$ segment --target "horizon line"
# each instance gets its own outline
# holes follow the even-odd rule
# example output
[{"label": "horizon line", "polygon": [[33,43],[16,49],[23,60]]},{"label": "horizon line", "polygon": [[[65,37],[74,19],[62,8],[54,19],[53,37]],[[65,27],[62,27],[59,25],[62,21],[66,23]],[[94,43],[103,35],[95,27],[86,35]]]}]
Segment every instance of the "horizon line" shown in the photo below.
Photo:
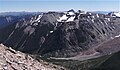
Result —
[{"label": "horizon line", "polygon": [[[64,12],[69,10],[62,10],[64,11],[56,10],[49,10],[47,11],[0,11],[0,13],[6,13],[10,12],[8,13],[13,12],[31,12],[29,13],[36,12]],[[90,11],[86,10],[88,11],[82,10],[80,11],[91,12],[109,12],[120,11],[118,10],[88,10]],[[77,11],[73,9],[73,10],[77,12],[78,10]]]}]

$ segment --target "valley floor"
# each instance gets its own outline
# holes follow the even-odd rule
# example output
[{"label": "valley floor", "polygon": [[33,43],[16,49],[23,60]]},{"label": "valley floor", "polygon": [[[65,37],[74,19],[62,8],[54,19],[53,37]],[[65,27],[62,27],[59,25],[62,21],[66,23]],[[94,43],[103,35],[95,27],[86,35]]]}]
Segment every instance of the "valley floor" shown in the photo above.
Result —
[{"label": "valley floor", "polygon": [[119,48],[120,50],[120,36],[119,38],[120,35],[116,36],[113,38],[109,40],[104,42],[105,43],[102,43],[93,49],[89,50],[89,51],[85,51],[85,53],[90,51],[91,52],[91,51],[95,53],[93,53],[88,55],[85,54],[83,55],[81,54],[73,57],[65,58],[58,58],[50,57],[50,59],[56,59],[60,60],[58,59],[65,60],[77,60],[81,61],[90,59],[95,58],[97,58],[105,55],[109,55],[116,52],[120,51]]}]

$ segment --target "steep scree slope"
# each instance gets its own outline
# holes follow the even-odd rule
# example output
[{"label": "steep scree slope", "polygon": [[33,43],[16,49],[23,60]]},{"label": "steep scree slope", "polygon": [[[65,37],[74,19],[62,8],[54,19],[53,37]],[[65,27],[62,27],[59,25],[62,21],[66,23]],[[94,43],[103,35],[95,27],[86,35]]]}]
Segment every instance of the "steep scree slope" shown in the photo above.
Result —
[{"label": "steep scree slope", "polygon": [[0,70],[66,70],[62,67],[51,64],[47,62],[44,62],[43,60],[39,60],[41,61],[39,62],[28,55],[14,50],[10,48],[8,48],[2,44],[0,44]]}]

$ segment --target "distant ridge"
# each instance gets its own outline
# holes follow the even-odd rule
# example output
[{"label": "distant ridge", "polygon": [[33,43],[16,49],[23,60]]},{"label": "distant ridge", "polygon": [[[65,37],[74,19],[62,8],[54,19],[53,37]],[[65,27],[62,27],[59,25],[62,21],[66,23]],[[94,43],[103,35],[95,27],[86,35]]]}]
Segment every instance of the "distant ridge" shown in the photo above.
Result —
[{"label": "distant ridge", "polygon": [[15,16],[23,15],[36,14],[40,14],[44,12],[26,12],[22,11],[24,12],[2,12],[1,11],[0,16],[6,16],[10,15]]}]

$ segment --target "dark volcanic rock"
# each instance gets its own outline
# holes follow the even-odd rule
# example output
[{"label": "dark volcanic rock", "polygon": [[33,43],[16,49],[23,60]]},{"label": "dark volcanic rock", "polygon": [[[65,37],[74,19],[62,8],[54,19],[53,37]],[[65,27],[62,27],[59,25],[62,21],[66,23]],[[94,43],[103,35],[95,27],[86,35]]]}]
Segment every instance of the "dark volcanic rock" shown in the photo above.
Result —
[{"label": "dark volcanic rock", "polygon": [[120,18],[114,17],[112,17],[108,15],[101,14],[97,14],[90,12],[85,13],[84,11],[74,12],[73,10],[69,10],[71,11],[60,13],[54,12],[50,12],[30,17],[30,19],[25,18],[25,19],[19,21],[15,24],[13,24],[3,28],[4,29],[0,29],[0,41],[9,46],[13,46],[13,48],[24,52],[30,53],[34,53],[39,54],[44,56],[61,57],[65,57],[74,56],[78,54],[78,53],[89,49],[92,48],[105,41],[112,37],[116,36],[116,35],[120,34],[120,22],[119,24]]}]

